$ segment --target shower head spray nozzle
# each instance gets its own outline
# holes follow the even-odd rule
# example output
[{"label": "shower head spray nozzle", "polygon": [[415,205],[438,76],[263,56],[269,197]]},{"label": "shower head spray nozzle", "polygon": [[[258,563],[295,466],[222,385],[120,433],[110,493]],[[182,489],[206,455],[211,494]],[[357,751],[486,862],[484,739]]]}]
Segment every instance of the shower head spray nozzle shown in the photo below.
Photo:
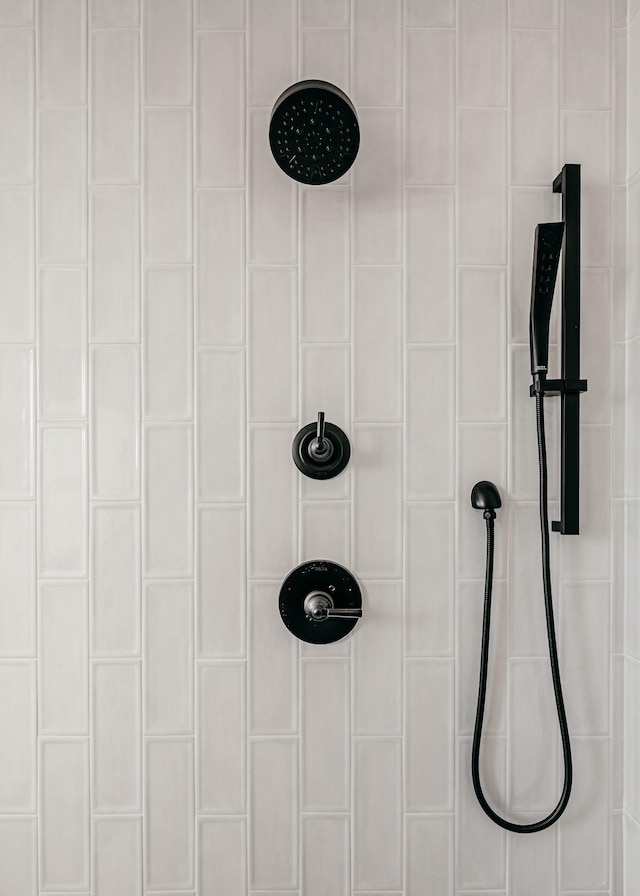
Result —
[{"label": "shower head spray nozzle", "polygon": [[269,139],[272,152],[278,166],[290,177],[302,183],[316,185],[329,183],[339,178],[351,167],[359,148],[360,136],[358,122],[354,106],[346,95],[336,86],[321,80],[304,80],[293,85],[283,92],[276,102],[272,111],[269,132]]},{"label": "shower head spray nozzle", "polygon": [[564,222],[540,223],[536,228],[535,236],[530,319],[530,338],[531,372],[534,377],[546,376],[548,367],[549,325],[553,298],[564,231]]}]

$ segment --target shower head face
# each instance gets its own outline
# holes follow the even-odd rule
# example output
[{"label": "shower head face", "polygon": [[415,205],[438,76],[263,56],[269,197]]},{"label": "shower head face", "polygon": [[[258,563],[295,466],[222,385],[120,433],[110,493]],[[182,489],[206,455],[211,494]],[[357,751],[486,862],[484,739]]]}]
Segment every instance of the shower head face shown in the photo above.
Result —
[{"label": "shower head face", "polygon": [[533,377],[546,375],[548,367],[549,327],[553,298],[564,232],[564,222],[551,222],[537,225],[535,234],[530,320],[530,340],[531,372]]},{"label": "shower head face", "polygon": [[291,85],[277,100],[272,111],[269,132],[269,139],[272,152],[277,164],[288,176],[301,183],[316,185],[329,183],[341,177],[352,165],[358,151],[360,139],[359,126],[354,106],[346,95],[336,86],[324,81],[308,80]]}]

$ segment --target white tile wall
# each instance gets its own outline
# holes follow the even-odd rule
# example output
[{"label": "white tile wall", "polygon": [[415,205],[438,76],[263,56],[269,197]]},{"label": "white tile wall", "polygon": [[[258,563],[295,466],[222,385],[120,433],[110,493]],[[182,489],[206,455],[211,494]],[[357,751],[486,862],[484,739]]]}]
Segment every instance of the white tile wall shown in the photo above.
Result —
[{"label": "white tile wall", "polygon": [[[634,294],[638,279],[640,120],[634,104],[640,79],[638,2],[588,0],[0,0],[0,606],[0,895],[223,896],[623,896],[639,888],[640,800],[637,771],[640,620],[637,606],[639,320]],[[566,697],[575,755],[574,795],[562,825],[534,838],[509,836],[486,820],[474,798],[469,773],[484,565],[484,525],[468,504],[476,479],[494,479],[506,504],[498,519],[491,689],[481,772],[494,805],[528,821],[554,804],[561,770],[548,669],[538,560],[533,405],[528,398],[528,311],[534,226],[561,215],[550,185],[563,162],[583,163],[583,374],[591,383],[582,405],[582,535],[551,542]],[[363,142],[353,171],[332,186],[300,189],[274,166],[266,138],[271,105],[297,77],[327,78],[349,92],[358,107]],[[276,613],[279,583],[296,563],[324,556],[350,567],[363,584],[365,617],[348,640],[324,647],[300,646]],[[348,471],[327,483],[302,479],[291,460],[291,440],[321,410],[349,434],[353,452]],[[552,498],[557,498],[558,413],[550,401],[548,435]]]}]

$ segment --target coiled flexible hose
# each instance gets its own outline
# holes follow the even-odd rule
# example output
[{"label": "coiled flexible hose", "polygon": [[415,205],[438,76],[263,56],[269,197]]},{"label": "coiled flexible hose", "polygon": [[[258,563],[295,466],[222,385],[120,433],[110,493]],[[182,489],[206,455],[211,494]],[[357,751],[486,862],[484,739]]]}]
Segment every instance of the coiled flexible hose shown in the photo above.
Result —
[{"label": "coiled flexible hose", "polygon": [[472,776],[475,793],[482,808],[489,818],[504,829],[518,833],[532,833],[542,831],[555,823],[563,813],[569,801],[572,785],[572,762],[570,740],[562,691],[557,651],[552,595],[549,547],[549,529],[547,499],[547,466],[544,418],[543,393],[540,389],[535,394],[539,474],[539,497],[543,586],[550,664],[564,759],[564,783],[561,796],[555,808],[545,817],[539,821],[526,824],[515,823],[501,817],[489,806],[482,789],[479,768],[480,752],[486,693],[489,650],[494,551],[494,511],[486,510],[484,514],[487,533],[487,546],[481,655],[478,698],[472,748]]}]

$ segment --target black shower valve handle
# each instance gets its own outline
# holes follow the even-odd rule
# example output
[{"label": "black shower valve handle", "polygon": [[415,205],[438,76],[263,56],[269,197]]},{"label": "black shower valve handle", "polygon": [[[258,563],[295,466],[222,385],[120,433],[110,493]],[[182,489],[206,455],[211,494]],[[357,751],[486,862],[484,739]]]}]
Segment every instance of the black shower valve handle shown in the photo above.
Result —
[{"label": "black shower valve handle", "polygon": [[350,454],[350,447],[348,437],[337,425],[325,422],[325,411],[318,411],[317,421],[304,426],[295,437],[292,449],[293,458],[296,465],[303,474],[315,479],[327,479],[336,476],[344,469],[348,462]]}]

